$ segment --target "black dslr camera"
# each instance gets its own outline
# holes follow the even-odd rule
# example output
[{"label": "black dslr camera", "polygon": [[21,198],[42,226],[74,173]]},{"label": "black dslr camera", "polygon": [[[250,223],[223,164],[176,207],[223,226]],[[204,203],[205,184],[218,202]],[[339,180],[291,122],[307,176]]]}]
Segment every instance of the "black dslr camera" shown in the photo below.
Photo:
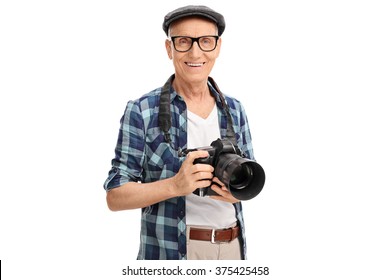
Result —
[{"label": "black dslr camera", "polygon": [[[199,158],[194,161],[194,165],[199,163],[212,165],[214,168],[214,174],[228,189],[234,197],[240,200],[248,200],[253,198],[261,192],[265,182],[265,174],[263,169],[259,164],[252,160],[246,159],[241,151],[237,146],[232,144],[229,140],[225,139],[224,140],[218,139],[211,143],[211,146],[188,150],[187,153],[196,150],[204,150],[208,152],[209,156],[205,158]],[[194,193],[200,196],[218,195],[210,187],[197,189]]]}]

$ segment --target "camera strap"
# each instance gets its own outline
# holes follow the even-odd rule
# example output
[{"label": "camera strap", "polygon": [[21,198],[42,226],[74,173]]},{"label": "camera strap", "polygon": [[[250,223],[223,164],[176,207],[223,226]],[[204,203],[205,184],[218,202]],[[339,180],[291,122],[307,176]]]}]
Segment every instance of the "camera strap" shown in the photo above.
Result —
[{"label": "camera strap", "polygon": [[[164,138],[167,143],[171,144],[171,140],[169,130],[172,124],[171,116],[170,103],[170,87],[175,76],[174,73],[167,81],[163,87],[160,97],[159,112],[158,121],[160,129],[164,132]],[[215,81],[210,77],[208,77],[208,80],[216,91],[217,91],[218,95],[221,100],[222,106],[226,115],[227,119],[227,128],[226,137],[232,144],[237,145],[237,143],[233,127],[232,117],[225,99],[223,95]]]},{"label": "camera strap", "polygon": [[170,130],[172,121],[171,122],[170,100],[170,86],[174,78],[174,73],[167,81],[163,87],[160,97],[159,110],[158,121],[160,129],[163,131],[165,140],[167,143],[171,144],[171,141],[169,131]]},{"label": "camera strap", "polygon": [[223,94],[222,93],[213,78],[209,77],[208,76],[208,80],[217,92],[221,101],[221,102],[227,118],[227,128],[226,137],[232,144],[237,145],[237,143],[233,127],[233,121],[227,104]]}]

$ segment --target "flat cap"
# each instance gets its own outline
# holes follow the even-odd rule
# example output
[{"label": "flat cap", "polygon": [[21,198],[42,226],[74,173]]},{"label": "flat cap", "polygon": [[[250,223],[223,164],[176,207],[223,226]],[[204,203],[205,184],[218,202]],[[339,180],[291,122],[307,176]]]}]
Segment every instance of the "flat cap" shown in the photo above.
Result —
[{"label": "flat cap", "polygon": [[173,22],[177,20],[185,17],[194,16],[199,16],[207,18],[215,22],[217,26],[218,30],[218,35],[221,36],[225,29],[225,21],[223,15],[217,12],[206,6],[198,5],[190,5],[176,9],[169,13],[164,17],[164,21],[162,27],[168,37],[168,33],[169,25]]}]

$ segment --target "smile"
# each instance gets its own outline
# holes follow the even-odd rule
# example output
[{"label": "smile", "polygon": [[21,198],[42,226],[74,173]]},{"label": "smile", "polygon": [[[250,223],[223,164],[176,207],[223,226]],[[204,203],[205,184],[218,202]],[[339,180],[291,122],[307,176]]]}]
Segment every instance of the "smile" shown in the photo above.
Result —
[{"label": "smile", "polygon": [[191,67],[200,67],[204,65],[206,63],[202,62],[204,63],[194,63],[186,62],[185,64]]}]

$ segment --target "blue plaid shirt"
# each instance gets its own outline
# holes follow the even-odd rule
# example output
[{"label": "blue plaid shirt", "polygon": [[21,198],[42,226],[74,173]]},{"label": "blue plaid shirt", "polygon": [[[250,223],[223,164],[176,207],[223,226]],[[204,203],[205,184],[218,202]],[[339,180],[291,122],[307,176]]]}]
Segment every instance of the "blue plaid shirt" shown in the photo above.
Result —
[{"label": "blue plaid shirt", "polygon": [[[108,177],[104,184],[104,188],[108,191],[131,181],[146,183],[168,178],[174,176],[178,171],[185,158],[179,156],[178,151],[187,148],[187,130],[186,105],[182,97],[175,92],[171,85],[170,94],[172,118],[172,126],[170,132],[174,149],[164,141],[164,136],[158,125],[159,102],[162,87],[156,89],[136,100],[128,102],[126,109],[122,118],[115,154]],[[140,247],[137,259],[186,259],[186,228],[185,197],[175,197],[144,208],[141,213]],[[247,158],[254,159],[250,132],[246,115],[243,107],[238,100],[225,96],[233,121],[233,127],[238,145],[245,154]],[[227,129],[227,119],[218,94],[209,82],[210,91],[215,96],[218,110],[221,138],[225,138]],[[242,254],[246,260],[245,230],[241,202],[234,204],[237,221],[241,228],[240,237],[242,250]]]}]

